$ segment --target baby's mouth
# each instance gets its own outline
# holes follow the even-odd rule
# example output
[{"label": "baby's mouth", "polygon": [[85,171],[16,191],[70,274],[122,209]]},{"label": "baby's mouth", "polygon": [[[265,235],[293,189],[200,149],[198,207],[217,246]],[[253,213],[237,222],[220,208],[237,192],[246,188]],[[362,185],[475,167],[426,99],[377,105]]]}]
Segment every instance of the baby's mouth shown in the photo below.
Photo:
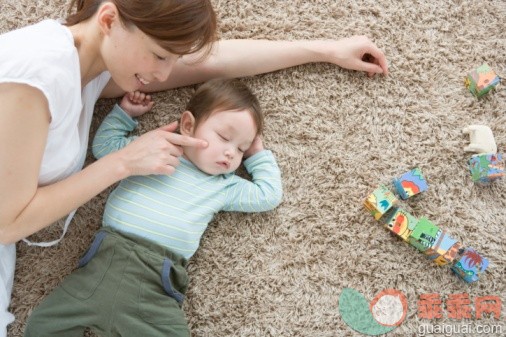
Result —
[{"label": "baby's mouth", "polygon": [[226,169],[227,169],[231,166],[230,165],[228,162],[224,161],[221,161],[217,163],[219,164],[218,165]]}]

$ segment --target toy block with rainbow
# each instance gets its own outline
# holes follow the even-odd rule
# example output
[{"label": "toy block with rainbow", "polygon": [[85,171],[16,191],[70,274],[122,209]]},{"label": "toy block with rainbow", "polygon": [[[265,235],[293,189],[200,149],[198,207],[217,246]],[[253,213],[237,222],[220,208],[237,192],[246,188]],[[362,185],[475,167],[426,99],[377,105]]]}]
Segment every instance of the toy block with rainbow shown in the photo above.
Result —
[{"label": "toy block with rainbow", "polygon": [[428,189],[428,185],[426,180],[423,175],[420,169],[418,167],[414,169],[403,174],[399,177],[394,179],[393,183],[401,199],[405,200]]}]

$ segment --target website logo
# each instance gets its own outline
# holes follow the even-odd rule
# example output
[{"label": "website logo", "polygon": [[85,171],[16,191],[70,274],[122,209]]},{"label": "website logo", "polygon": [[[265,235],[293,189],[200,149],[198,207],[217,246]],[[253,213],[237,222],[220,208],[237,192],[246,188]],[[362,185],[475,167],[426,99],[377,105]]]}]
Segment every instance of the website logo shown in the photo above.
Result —
[{"label": "website logo", "polygon": [[400,326],[406,317],[408,308],[407,299],[405,295],[400,291],[395,289],[386,289],[377,294],[370,303],[366,299],[361,293],[351,288],[344,288],[339,299],[339,309],[341,316],[347,325],[356,331],[366,335],[372,336],[385,334]]}]

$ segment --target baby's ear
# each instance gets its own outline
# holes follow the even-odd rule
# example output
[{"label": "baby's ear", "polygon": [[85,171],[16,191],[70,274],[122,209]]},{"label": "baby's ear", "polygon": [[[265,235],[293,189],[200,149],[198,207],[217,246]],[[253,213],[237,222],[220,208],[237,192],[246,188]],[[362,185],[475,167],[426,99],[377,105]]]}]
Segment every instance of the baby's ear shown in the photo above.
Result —
[{"label": "baby's ear", "polygon": [[180,133],[183,135],[187,135],[192,136],[194,132],[195,120],[194,116],[193,115],[190,111],[184,111],[181,117],[180,126]]}]

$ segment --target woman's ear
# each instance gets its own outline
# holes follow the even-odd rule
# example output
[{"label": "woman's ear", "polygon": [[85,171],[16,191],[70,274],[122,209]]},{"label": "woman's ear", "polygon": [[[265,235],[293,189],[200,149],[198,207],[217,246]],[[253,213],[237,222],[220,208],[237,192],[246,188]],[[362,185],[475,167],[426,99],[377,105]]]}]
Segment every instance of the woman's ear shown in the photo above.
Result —
[{"label": "woman's ear", "polygon": [[110,31],[115,21],[119,20],[119,14],[117,8],[113,3],[109,2],[104,2],[99,8],[97,12],[97,19],[101,30],[104,35],[107,35]]},{"label": "woman's ear", "polygon": [[193,115],[190,111],[184,111],[181,117],[180,124],[180,133],[183,135],[187,135],[192,136],[194,132],[195,123],[195,119]]}]

